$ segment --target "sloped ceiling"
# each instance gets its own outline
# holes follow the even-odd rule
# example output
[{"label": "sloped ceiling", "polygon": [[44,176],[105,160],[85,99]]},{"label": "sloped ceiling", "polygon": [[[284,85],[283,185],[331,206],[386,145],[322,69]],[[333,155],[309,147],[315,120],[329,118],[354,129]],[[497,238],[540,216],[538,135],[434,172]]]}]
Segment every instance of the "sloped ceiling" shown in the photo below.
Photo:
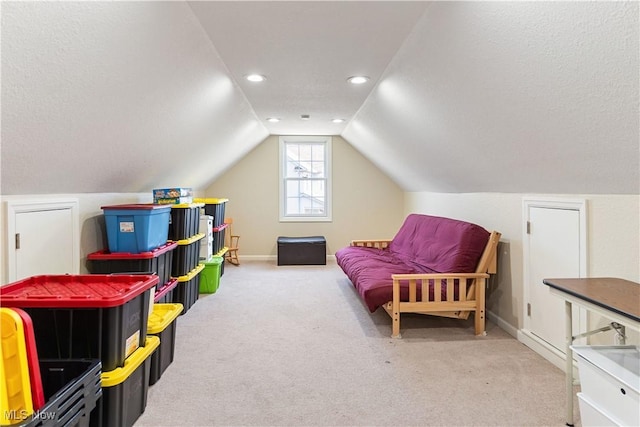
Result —
[{"label": "sloped ceiling", "polygon": [[[2,89],[1,194],[109,192],[143,192],[155,187],[180,185],[204,188],[270,134],[339,134],[408,191],[640,194],[638,2],[165,2],[2,2]],[[356,89],[347,87],[344,78],[359,72],[373,77],[369,84]],[[251,86],[241,78],[252,71],[268,75],[267,85]],[[329,124],[329,117],[346,117],[345,125]],[[285,118],[272,126],[264,120],[271,115]],[[298,114],[310,114],[314,120],[299,122]]]},{"label": "sloped ceiling", "polygon": [[439,2],[432,5],[414,29],[357,115],[343,133],[344,137],[407,190],[443,192],[618,193],[638,194],[640,190],[639,91],[639,43],[638,2]]},{"label": "sloped ceiling", "polygon": [[269,132],[256,117],[253,109],[228,73],[226,66],[187,4],[183,2],[2,2],[2,194],[141,192],[164,186],[190,186],[200,189],[267,137]]}]

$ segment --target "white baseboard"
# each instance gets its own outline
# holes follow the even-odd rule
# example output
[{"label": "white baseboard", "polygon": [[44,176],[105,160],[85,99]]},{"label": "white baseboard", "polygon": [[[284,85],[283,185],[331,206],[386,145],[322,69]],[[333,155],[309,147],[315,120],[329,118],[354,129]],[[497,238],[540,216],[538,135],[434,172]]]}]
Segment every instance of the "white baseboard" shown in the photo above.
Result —
[{"label": "white baseboard", "polygon": [[276,261],[277,257],[274,255],[241,255],[243,261]]},{"label": "white baseboard", "polygon": [[[542,340],[529,331],[524,329],[519,330],[492,312],[487,312],[487,318],[498,325],[499,327],[538,354],[560,369],[564,372],[566,368],[565,363],[566,358],[565,353],[560,351],[548,343]],[[577,373],[577,366],[574,360],[574,378],[578,378]]]},{"label": "white baseboard", "polygon": [[[241,255],[243,261],[277,261],[277,255]],[[327,261],[335,261],[335,255],[327,255]]]},{"label": "white baseboard", "polygon": [[[530,331],[522,328],[518,333],[517,339],[524,344],[564,372],[566,372],[566,357],[565,353],[559,350],[550,344],[538,337]],[[574,383],[580,383],[576,380],[578,379],[577,363],[574,359],[573,364],[573,371]]]},{"label": "white baseboard", "polygon": [[500,317],[492,312],[488,311],[487,314],[487,318],[498,325],[502,329],[510,335],[517,339],[518,330],[510,324]]}]

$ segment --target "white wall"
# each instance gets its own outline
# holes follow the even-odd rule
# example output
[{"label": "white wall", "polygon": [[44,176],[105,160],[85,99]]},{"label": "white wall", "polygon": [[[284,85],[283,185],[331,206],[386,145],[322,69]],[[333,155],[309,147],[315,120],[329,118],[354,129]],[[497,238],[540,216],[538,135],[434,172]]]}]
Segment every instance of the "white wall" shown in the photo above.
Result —
[{"label": "white wall", "polygon": [[334,135],[332,146],[333,221],[329,222],[279,222],[279,153],[278,136],[271,136],[213,183],[205,192],[207,197],[228,198],[226,213],[234,218],[233,233],[240,235],[240,256],[276,256],[277,236],[303,236],[324,235],[327,240],[327,250],[329,254],[349,244],[349,240],[363,238],[392,238],[404,219],[403,207],[404,192],[388,177],[340,137]]},{"label": "white wall", "polygon": [[[6,200],[25,200],[72,198],[79,199],[80,247],[80,274],[88,273],[86,266],[86,255],[107,248],[106,231],[103,215],[102,206],[131,203],[152,203],[152,193],[105,193],[71,194],[29,195],[1,196],[2,206],[0,218],[1,235],[0,244],[0,251],[2,255],[2,262],[0,266],[0,283],[6,284],[8,280],[7,271],[7,243]],[[55,247],[48,248],[42,247],[44,257],[48,251],[55,250]]]},{"label": "white wall", "polygon": [[476,223],[490,230],[496,230],[502,233],[501,243],[499,247],[499,272],[491,282],[490,292],[487,296],[487,310],[517,330],[523,327],[523,225],[522,198],[526,197],[587,199],[588,245],[588,276],[593,277],[619,277],[640,283],[640,195],[557,195],[489,193],[453,194],[408,192],[405,199],[405,213],[416,212],[451,217]]}]

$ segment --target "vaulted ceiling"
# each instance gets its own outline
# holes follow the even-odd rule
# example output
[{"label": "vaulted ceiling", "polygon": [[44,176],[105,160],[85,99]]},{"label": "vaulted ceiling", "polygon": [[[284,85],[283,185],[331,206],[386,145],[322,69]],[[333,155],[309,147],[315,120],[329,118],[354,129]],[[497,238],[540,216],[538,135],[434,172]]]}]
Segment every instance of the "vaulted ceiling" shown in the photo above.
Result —
[{"label": "vaulted ceiling", "polygon": [[[339,134],[407,191],[640,194],[639,90],[639,2],[498,2],[304,1],[282,2],[208,1],[141,2],[2,2],[1,194],[143,192],[159,186],[183,185],[203,189],[271,134]],[[348,85],[346,77],[362,74],[371,78],[362,86]],[[258,85],[244,80],[247,74],[260,73],[268,79]],[[282,119],[277,123],[267,122],[268,116]],[[332,123],[333,118],[345,118],[345,123]]]}]

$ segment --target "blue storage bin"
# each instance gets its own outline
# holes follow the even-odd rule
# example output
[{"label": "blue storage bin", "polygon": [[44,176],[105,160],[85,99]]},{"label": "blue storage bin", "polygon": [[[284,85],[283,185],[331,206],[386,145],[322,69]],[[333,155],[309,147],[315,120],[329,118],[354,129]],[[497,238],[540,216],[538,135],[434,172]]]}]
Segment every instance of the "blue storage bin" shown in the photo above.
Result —
[{"label": "blue storage bin", "polygon": [[103,206],[106,225],[109,251],[113,253],[120,252],[139,253],[152,250],[167,242],[170,218],[171,205],[139,204],[128,204],[124,205]]}]

